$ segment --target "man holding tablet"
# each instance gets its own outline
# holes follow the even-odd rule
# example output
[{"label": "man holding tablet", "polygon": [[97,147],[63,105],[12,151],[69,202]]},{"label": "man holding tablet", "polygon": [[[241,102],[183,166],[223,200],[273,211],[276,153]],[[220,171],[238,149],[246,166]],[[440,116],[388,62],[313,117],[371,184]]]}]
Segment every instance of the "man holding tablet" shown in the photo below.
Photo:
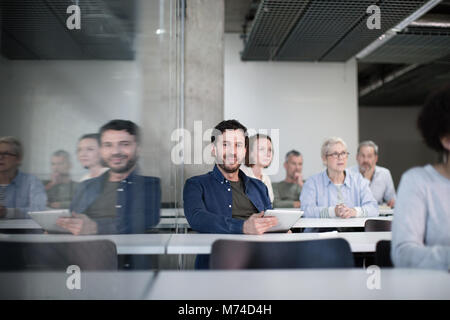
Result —
[{"label": "man holding tablet", "polygon": [[[212,151],[216,163],[212,171],[206,174],[190,178],[185,183],[183,194],[185,215],[191,227],[196,231],[202,233],[245,234],[262,234],[277,224],[277,217],[264,217],[264,211],[272,208],[267,188],[262,181],[248,177],[239,169],[245,158],[248,140],[246,127],[234,119],[220,122],[216,127],[211,135]],[[196,268],[208,267],[208,256],[197,256]]]},{"label": "man holding tablet", "polygon": [[159,178],[139,175],[137,165],[139,154],[139,146],[140,138],[138,126],[131,121],[121,120],[111,120],[100,129],[100,150],[103,163],[111,169],[98,177],[84,181],[77,190],[70,207],[73,217],[58,219],[57,224],[73,234],[119,234],[142,233],[159,222],[159,215],[161,192]]},{"label": "man holding tablet", "polygon": [[216,163],[212,171],[204,175],[193,177],[187,180],[184,189],[184,207],[186,218],[194,230],[204,233],[229,233],[262,234],[268,229],[276,225],[276,218],[263,218],[264,211],[271,208],[267,187],[259,180],[247,177],[239,168],[245,157],[247,144],[247,129],[236,120],[229,120],[220,122],[216,127],[211,137],[213,155],[216,159]]}]

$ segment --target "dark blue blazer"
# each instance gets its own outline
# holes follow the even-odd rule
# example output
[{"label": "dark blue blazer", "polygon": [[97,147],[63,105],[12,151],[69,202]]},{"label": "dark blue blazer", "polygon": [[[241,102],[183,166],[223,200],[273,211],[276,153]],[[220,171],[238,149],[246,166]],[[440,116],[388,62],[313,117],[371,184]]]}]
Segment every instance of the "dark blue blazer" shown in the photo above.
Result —
[{"label": "dark blue blazer", "polygon": [[[184,208],[185,215],[192,229],[198,232],[203,233],[238,234],[243,233],[243,228],[244,220],[232,218],[232,194],[230,182],[226,180],[216,165],[212,171],[206,174],[190,178],[186,181],[183,192]],[[259,212],[272,208],[267,188],[264,183],[257,179],[251,178],[247,176],[240,169],[239,177],[244,183],[246,195]],[[196,261],[196,269],[207,269],[209,266],[209,255],[198,255]]]},{"label": "dark blue blazer", "polygon": [[[206,174],[190,178],[186,181],[183,192],[184,208],[185,215],[192,229],[201,233],[214,233],[237,234],[243,233],[243,220],[232,218],[232,195],[230,182],[226,180],[216,165],[212,171]],[[247,176],[239,169],[239,177],[244,182],[245,192],[249,199],[259,212],[272,208],[267,188],[264,183],[257,179],[251,178]]]},{"label": "dark blue blazer", "polygon": [[[160,179],[156,177],[149,177],[138,175],[135,170],[125,179],[120,182],[117,192],[116,217],[104,219],[94,219],[98,225],[98,234],[121,234],[144,233],[150,228],[159,223],[160,214],[161,192]],[[108,171],[98,177],[87,180],[80,184],[71,203],[70,210],[79,213],[84,213],[102,192],[104,184],[110,175]]]}]

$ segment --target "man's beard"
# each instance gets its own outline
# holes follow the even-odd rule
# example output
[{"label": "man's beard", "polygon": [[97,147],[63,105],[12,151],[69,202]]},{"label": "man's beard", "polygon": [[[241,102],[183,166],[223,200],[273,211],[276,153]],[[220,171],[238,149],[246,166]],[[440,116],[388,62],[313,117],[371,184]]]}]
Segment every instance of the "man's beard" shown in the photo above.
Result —
[{"label": "man's beard", "polygon": [[110,168],[110,170],[114,173],[124,173],[128,171],[136,165],[138,158],[136,154],[134,157],[127,161],[125,165],[122,167],[114,168],[108,165],[108,163],[102,159],[101,160],[102,166]]},{"label": "man's beard", "polygon": [[237,171],[238,171],[241,165],[242,164],[238,163],[236,168],[229,168],[228,166],[228,168],[223,164],[218,164],[218,166],[226,172],[229,173],[233,173]]}]

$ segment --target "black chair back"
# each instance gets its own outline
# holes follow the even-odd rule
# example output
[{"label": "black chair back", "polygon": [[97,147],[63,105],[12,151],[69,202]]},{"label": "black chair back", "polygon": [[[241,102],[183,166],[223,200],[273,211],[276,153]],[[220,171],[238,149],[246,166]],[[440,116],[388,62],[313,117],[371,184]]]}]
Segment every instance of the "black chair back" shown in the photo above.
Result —
[{"label": "black chair back", "polygon": [[392,227],[392,221],[388,220],[383,220],[369,219],[365,221],[365,225],[364,230],[367,232],[374,232],[391,231]]},{"label": "black chair back", "polygon": [[348,242],[344,239],[321,239],[319,240],[297,241],[280,241],[276,242],[256,241],[218,240],[213,243],[210,261],[210,269],[273,269],[296,268],[349,268],[354,267],[354,259]]},{"label": "black chair back", "polygon": [[393,267],[393,264],[391,258],[391,241],[387,240],[382,240],[378,242],[377,242],[376,246],[375,259],[375,264],[379,266],[380,267]]},{"label": "black chair back", "polygon": [[0,271],[66,271],[70,265],[77,265],[82,271],[97,270],[117,270],[118,263],[116,247],[114,243],[108,240],[96,240],[92,241],[60,242],[22,242],[0,241]]}]

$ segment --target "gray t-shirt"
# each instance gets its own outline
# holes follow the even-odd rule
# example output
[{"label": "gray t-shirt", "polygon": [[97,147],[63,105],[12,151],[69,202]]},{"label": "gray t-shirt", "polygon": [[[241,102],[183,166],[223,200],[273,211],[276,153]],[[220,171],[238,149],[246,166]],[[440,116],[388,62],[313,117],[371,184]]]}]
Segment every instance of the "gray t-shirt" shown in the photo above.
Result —
[{"label": "gray t-shirt", "polygon": [[105,183],[101,194],[97,198],[87,209],[84,213],[90,217],[94,219],[105,218],[116,218],[117,190],[119,187],[120,182],[115,182],[105,181]]},{"label": "gray t-shirt", "polygon": [[299,201],[300,196],[301,192],[301,187],[297,184],[293,183],[289,183],[282,181],[277,183],[273,183],[272,185],[274,193],[274,197],[273,208],[294,208],[293,201]]},{"label": "gray t-shirt", "polygon": [[[68,182],[70,183],[63,183],[57,184],[50,188],[47,192],[47,200],[49,204],[55,202],[59,202],[61,206],[59,207],[62,209],[66,209],[70,208],[71,201],[76,191],[77,183],[73,181]],[[44,185],[48,184],[51,181],[44,181]]]},{"label": "gray t-shirt", "polygon": [[450,179],[443,176],[430,164],[423,167],[417,167],[409,170],[402,176],[399,187],[392,228],[392,250],[391,254],[393,262],[396,267],[430,268],[448,270],[450,266]]},{"label": "gray t-shirt", "polygon": [[236,182],[230,181],[232,192],[232,217],[235,218],[244,220],[248,218],[253,214],[258,212],[257,208],[253,204],[249,199],[245,193],[244,185],[242,181],[240,180]]}]

